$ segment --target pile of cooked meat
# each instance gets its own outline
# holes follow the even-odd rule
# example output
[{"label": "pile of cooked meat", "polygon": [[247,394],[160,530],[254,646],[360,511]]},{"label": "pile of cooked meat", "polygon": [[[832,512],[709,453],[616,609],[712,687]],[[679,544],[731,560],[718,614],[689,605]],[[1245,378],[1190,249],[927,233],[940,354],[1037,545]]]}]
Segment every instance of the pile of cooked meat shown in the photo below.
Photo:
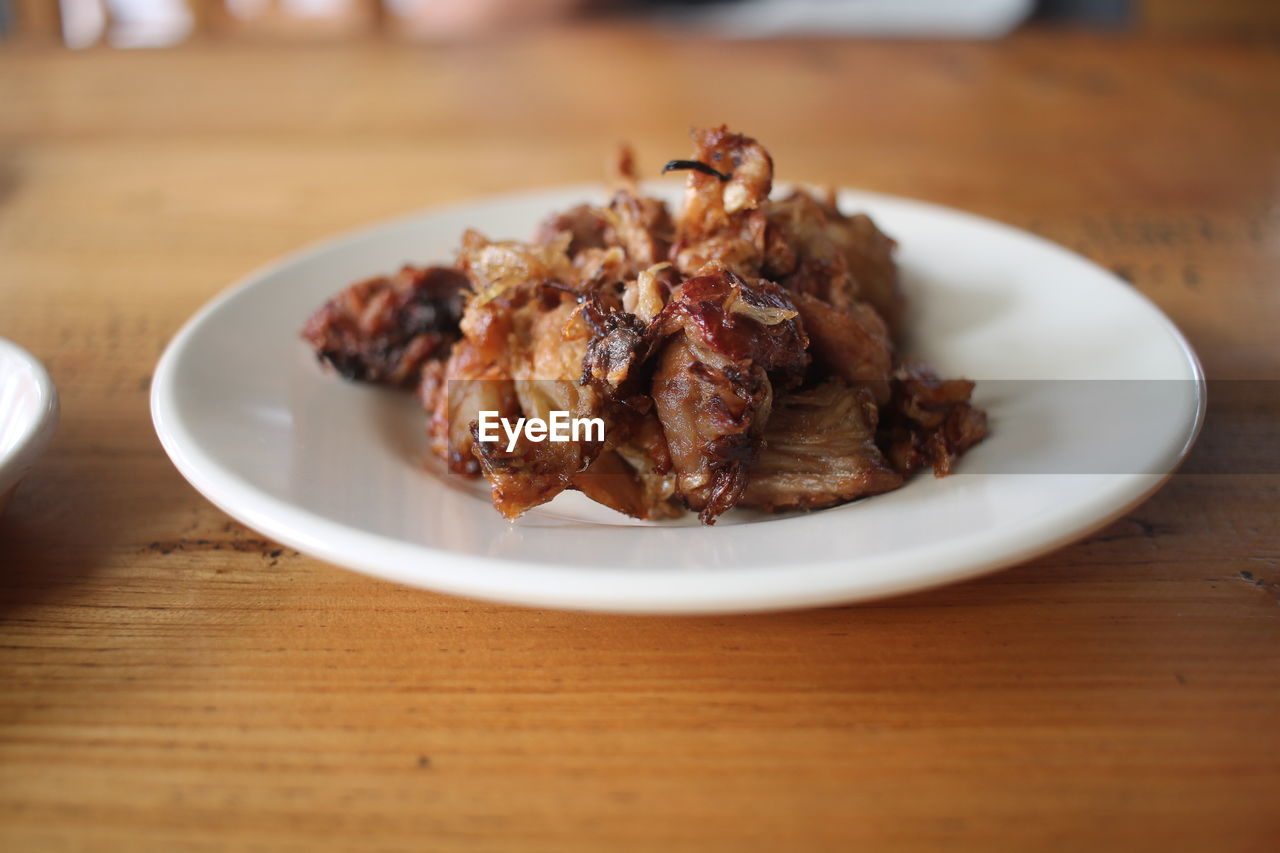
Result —
[{"label": "pile of cooked meat", "polygon": [[[683,205],[674,215],[663,201],[638,194],[630,154],[620,157],[618,190],[605,207],[584,204],[545,219],[531,242],[497,241],[467,230],[454,266],[412,267],[357,283],[319,309],[302,331],[319,358],[346,378],[416,389],[428,416],[431,447],[455,474],[488,479],[495,507],[509,520],[571,488],[640,520],[670,518],[691,508],[706,525],[734,506],[773,511],[823,508],[896,489],[917,469],[930,467],[938,477],[950,473],[957,456],[986,435],[986,415],[969,404],[973,382],[941,379],[927,366],[897,356],[904,310],[891,241],[866,215],[843,215],[831,193],[821,197],[799,190],[774,201],[772,157],[757,141],[722,127],[695,130],[693,158],[669,162],[666,170],[689,170]],[[479,441],[479,412],[549,420],[552,410],[605,421],[605,439],[598,441]]]}]

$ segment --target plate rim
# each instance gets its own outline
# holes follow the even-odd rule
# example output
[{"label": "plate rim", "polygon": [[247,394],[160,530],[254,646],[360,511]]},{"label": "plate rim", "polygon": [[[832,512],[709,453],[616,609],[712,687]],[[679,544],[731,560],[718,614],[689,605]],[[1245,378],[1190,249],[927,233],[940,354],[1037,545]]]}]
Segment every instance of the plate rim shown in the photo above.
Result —
[{"label": "plate rim", "polygon": [[46,367],[29,351],[12,340],[0,337],[0,357],[9,358],[31,371],[37,396],[37,407],[33,416],[23,426],[18,438],[6,452],[0,454],[0,503],[10,490],[14,489],[30,470],[51,442],[59,421],[60,404],[58,391]]},{"label": "plate rim", "polygon": [[[988,554],[931,570],[926,564],[945,550],[961,547],[977,533],[908,552],[905,566],[902,552],[807,564],[807,572],[818,575],[845,568],[849,582],[768,594],[730,589],[707,590],[697,575],[664,576],[664,583],[689,589],[644,595],[635,582],[643,572],[629,570],[631,583],[619,583],[619,577],[582,568],[538,564],[535,583],[520,585],[518,572],[531,565],[520,559],[479,555],[395,539],[327,518],[257,489],[204,452],[174,411],[173,388],[178,357],[200,326],[227,303],[247,291],[265,285],[275,273],[315,255],[357,243],[376,233],[422,220],[502,204],[576,193],[592,198],[608,187],[599,183],[576,183],[489,194],[421,208],[314,240],[251,271],[209,298],[173,335],[156,365],[150,392],[150,414],[161,445],[181,474],[203,497],[236,520],[282,544],[332,564],[416,588],[513,605],[601,612],[648,614],[714,614],[764,612],[869,601],[975,578],[1036,558],[1085,537],[1128,513],[1161,488],[1183,463],[1204,426],[1208,390],[1201,362],[1180,328],[1147,295],[1132,287],[1123,291],[1138,299],[1172,337],[1194,381],[1196,403],[1192,421],[1167,473],[1113,475],[1108,488],[1068,517],[1038,522],[1024,523],[1001,548],[988,545]],[[1125,284],[1102,266],[1044,237],[978,214],[903,196],[839,187],[838,192],[956,218],[1019,237],[1089,265],[1121,287]],[[893,563],[902,574],[872,582],[846,571],[851,564]],[[398,565],[411,554],[447,565],[444,571],[409,570]],[[398,559],[367,559],[360,554],[398,552]],[[570,582],[589,577],[594,581],[588,589]],[[327,530],[325,537],[305,532],[316,527]],[[565,583],[548,583],[548,577],[559,575]],[[671,186],[666,182],[650,182],[643,186]],[[988,477],[1025,475],[975,474]]]}]

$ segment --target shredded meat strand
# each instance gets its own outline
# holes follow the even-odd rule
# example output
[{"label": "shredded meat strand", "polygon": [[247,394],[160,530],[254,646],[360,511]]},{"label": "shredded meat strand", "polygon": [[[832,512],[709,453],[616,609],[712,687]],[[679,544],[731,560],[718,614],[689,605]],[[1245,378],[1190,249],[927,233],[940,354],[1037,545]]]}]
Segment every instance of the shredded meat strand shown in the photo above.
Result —
[{"label": "shredded meat strand", "polygon": [[839,380],[830,380],[810,389],[795,391],[776,400],[764,437],[764,447],[751,471],[750,481],[740,504],[769,511],[822,508],[897,489],[903,482],[902,475],[890,467],[874,442],[878,409],[869,390],[846,385]]}]

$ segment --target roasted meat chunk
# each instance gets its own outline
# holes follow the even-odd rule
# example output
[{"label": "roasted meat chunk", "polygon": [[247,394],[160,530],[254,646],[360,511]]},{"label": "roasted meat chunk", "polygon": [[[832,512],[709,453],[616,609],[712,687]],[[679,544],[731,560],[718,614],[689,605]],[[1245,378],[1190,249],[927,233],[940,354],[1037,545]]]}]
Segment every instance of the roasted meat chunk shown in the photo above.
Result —
[{"label": "roasted meat chunk", "polygon": [[592,205],[582,204],[561,213],[554,214],[543,221],[539,226],[533,241],[538,246],[551,246],[556,244],[565,233],[570,237],[566,250],[571,257],[586,249],[601,249],[606,247],[605,234],[611,223],[602,209]]},{"label": "roasted meat chunk", "polygon": [[749,469],[757,454],[768,418],[775,387],[786,390],[799,382],[808,363],[807,340],[793,305],[779,287],[761,279],[751,284],[718,264],[712,264],[680,287],[654,323],[655,333],[669,339],[662,351],[653,379],[652,394],[668,444],[681,498],[708,523],[738,502],[747,484]]},{"label": "roasted meat chunk", "polygon": [[853,288],[851,292],[833,292],[832,303],[838,307],[847,308],[855,300],[867,303],[878,312],[895,336],[901,332],[904,303],[900,287],[898,269],[892,254],[897,244],[879,229],[870,217],[862,213],[844,217],[833,205],[829,211],[836,242],[843,251]]},{"label": "roasted meat chunk", "polygon": [[661,338],[681,332],[710,352],[744,366],[757,366],[768,372],[771,378],[787,387],[798,384],[810,362],[809,341],[799,318],[799,312],[784,289],[766,280],[743,278],[719,262],[712,262],[680,285],[651,327],[650,333]]},{"label": "roasted meat chunk", "polygon": [[346,378],[408,388],[417,384],[422,366],[428,359],[447,357],[451,345],[458,337],[468,279],[453,267],[404,267],[395,276],[370,278],[348,287],[311,316],[302,330],[302,337],[312,346],[318,358]]},{"label": "roasted meat chunk", "polygon": [[[507,363],[522,417],[549,420],[555,410],[583,418],[596,417],[603,403],[593,387],[579,384],[588,338],[578,330],[581,324],[575,314],[575,303],[558,294],[559,304],[549,309],[541,299],[528,303],[519,311],[521,344],[513,348]],[[477,426],[470,426],[476,455],[491,485],[494,504],[506,518],[514,518],[551,499],[572,485],[573,477],[588,468],[600,452],[604,442],[585,438],[567,441],[532,441],[522,436],[511,448],[506,441],[482,442],[477,439]]]},{"label": "roasted meat chunk", "polygon": [[892,397],[882,419],[879,441],[894,468],[906,476],[927,465],[931,465],[936,476],[945,476],[951,473],[957,457],[987,435],[987,418],[985,412],[970,405],[974,382],[962,379],[942,380],[929,366],[909,361],[895,372]]},{"label": "roasted meat chunk", "polygon": [[586,265],[591,254],[612,250],[616,251],[619,270],[632,279],[641,270],[666,261],[674,233],[674,226],[666,204],[658,199],[636,195],[630,188],[617,191],[606,207],[581,205],[547,218],[540,224],[534,239],[534,245],[547,248],[563,247],[567,258],[578,267]]},{"label": "roasted meat chunk", "polygon": [[606,212],[609,225],[605,236],[606,244],[622,247],[630,265],[629,270],[631,277],[642,270],[666,261],[674,234],[674,227],[666,204],[660,200],[636,195],[629,190],[621,190],[614,195]]},{"label": "roasted meat chunk", "polygon": [[840,212],[833,196],[822,200],[804,191],[796,191],[783,200],[769,202],[764,208],[768,221],[762,274],[773,278],[790,290],[816,296],[839,310],[852,313],[858,304],[868,303],[895,334],[899,331],[903,306],[896,265],[891,254],[896,244],[879,230],[869,217],[861,214],[846,216]]},{"label": "roasted meat chunk", "polygon": [[[533,442],[521,436],[512,449],[501,434],[496,441],[481,441],[478,423],[473,421],[471,425],[474,452],[484,474],[491,486],[491,495],[495,507],[506,518],[515,519],[528,510],[550,500],[572,485],[574,477],[588,468],[598,455],[599,444],[590,449],[582,442]],[[528,396],[521,395],[521,412],[527,412]],[[528,417],[542,417],[531,413]]]},{"label": "roasted meat chunk", "polygon": [[888,465],[875,443],[877,408],[871,392],[833,379],[809,389],[794,391],[776,399],[764,435],[763,447],[753,465],[740,505],[770,511],[822,508],[899,488],[903,477]]},{"label": "roasted meat chunk", "polygon": [[464,339],[455,346],[448,361],[443,367],[424,371],[419,393],[423,403],[430,413],[428,432],[432,451],[447,463],[450,472],[474,478],[481,474],[480,462],[473,450],[472,424],[477,421],[482,411],[496,411],[503,417],[517,417],[520,405],[513,382],[496,363],[471,341]]},{"label": "roasted meat chunk", "polygon": [[875,310],[865,303],[853,303],[847,311],[836,309],[817,297],[802,292],[790,294],[811,341],[811,350],[816,366],[823,371],[869,389],[877,403],[885,403],[889,398],[893,356],[893,350],[886,325]]},{"label": "roasted meat chunk", "polygon": [[676,479],[667,440],[651,397],[632,398],[628,408],[629,417],[615,419],[624,428],[614,431],[617,438],[613,446],[614,452],[630,466],[641,493],[641,501],[646,509],[643,518],[664,518],[675,517],[683,513],[683,506],[676,492]]},{"label": "roasted meat chunk", "polygon": [[741,370],[732,362],[684,337],[672,341],[664,350],[654,377],[653,395],[676,473],[678,492],[688,507],[697,511],[703,523],[713,523],[715,518],[736,504],[746,486],[748,469],[756,454],[771,403],[772,390],[764,370],[753,365]]},{"label": "roasted meat chunk", "polygon": [[590,467],[573,478],[573,486],[595,501],[624,514],[643,520],[657,520],[676,517],[683,512],[683,508],[674,498],[674,477],[670,473],[658,474],[649,464],[648,459],[638,459],[619,450],[607,450],[599,455]]}]

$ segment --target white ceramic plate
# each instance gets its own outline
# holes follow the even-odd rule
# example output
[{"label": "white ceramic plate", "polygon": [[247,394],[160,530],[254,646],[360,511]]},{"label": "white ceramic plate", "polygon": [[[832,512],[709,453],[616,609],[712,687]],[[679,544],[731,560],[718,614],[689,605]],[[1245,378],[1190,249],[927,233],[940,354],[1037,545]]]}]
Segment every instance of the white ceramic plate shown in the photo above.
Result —
[{"label": "white ceramic plate", "polygon": [[9,497],[50,441],[56,428],[59,411],[56,389],[44,367],[27,351],[7,340],[0,338],[0,511],[7,504]]},{"label": "white ceramic plate", "polygon": [[[867,211],[896,240],[911,308],[912,350],[948,375],[978,379],[976,401],[990,412],[992,435],[962,459],[958,473],[944,480],[922,475],[894,493],[807,515],[771,516],[735,510],[707,529],[691,517],[672,523],[637,523],[571,492],[509,524],[489,505],[485,486],[445,474],[426,457],[423,416],[411,396],[342,381],[321,369],[297,334],[308,314],[349,282],[411,262],[449,261],[464,229],[475,226],[493,238],[528,238],[543,215],[588,200],[604,200],[601,188],[583,186],[512,196],[418,214],[307,249],[247,278],[204,308],[177,334],[158,365],[152,392],[153,419],[164,447],[185,477],[215,505],[265,535],[329,562],[423,588],[528,605],[630,612],[734,612],[851,602],[921,589],[986,573],[1056,548],[1114,519],[1150,494],[1176,466],[1196,436],[1204,406],[1202,372],[1184,338],[1152,304],[1113,275],[1056,245],[992,221],[918,202],[864,193],[842,193],[842,208]],[[654,188],[672,199],[676,187]]]}]

